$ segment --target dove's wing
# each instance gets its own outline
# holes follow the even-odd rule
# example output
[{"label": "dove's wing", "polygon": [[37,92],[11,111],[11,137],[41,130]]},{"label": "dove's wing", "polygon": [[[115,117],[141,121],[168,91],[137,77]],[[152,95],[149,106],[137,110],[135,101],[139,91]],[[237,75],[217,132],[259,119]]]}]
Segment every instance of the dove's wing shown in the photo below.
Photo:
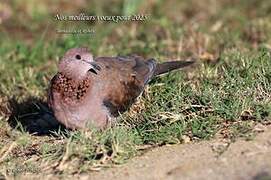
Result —
[{"label": "dove's wing", "polygon": [[105,105],[113,116],[117,116],[122,112],[126,111],[135,101],[138,96],[143,92],[145,86],[153,76],[156,68],[156,62],[153,60],[145,60],[138,56],[128,56],[124,57],[120,56],[118,57],[100,57],[95,59],[95,61],[101,68],[97,84],[103,83],[103,91],[102,95],[104,105]]}]

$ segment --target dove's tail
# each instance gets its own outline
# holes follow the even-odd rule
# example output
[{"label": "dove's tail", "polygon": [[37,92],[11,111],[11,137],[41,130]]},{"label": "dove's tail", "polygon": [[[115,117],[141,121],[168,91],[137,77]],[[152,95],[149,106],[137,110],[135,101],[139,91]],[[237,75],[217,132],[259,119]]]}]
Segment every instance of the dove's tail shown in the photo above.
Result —
[{"label": "dove's tail", "polygon": [[180,69],[178,68],[183,68],[192,64],[195,63],[195,60],[190,60],[188,61],[171,61],[158,64],[157,65],[155,70],[154,75],[155,76],[169,72],[173,70]]}]

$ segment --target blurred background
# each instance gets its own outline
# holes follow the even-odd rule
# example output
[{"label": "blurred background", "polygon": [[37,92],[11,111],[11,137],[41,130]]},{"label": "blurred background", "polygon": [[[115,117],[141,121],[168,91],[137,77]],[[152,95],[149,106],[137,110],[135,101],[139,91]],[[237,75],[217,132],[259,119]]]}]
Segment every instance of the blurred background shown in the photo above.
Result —
[{"label": "blurred background", "polygon": [[[72,2],[65,0],[56,1],[52,0],[45,0],[37,3],[35,0],[1,0],[0,9],[1,37],[1,51],[6,51],[6,48],[10,48],[9,44],[14,47],[15,42],[20,46],[39,49],[38,45],[45,47],[47,56],[39,56],[39,61],[47,62],[51,56],[60,55],[62,51],[58,49],[64,50],[71,47],[84,45],[89,47],[95,54],[111,55],[116,54],[116,52],[124,54],[133,52],[155,57],[164,56],[174,58],[185,57],[193,55],[212,60],[218,57],[221,51],[227,48],[256,48],[260,45],[266,45],[270,44],[270,32],[271,2],[268,0],[205,0],[201,1],[193,0],[173,0],[169,1],[157,0],[144,1],[142,0],[104,0],[98,1],[76,0]],[[146,21],[130,22],[122,22],[116,23],[112,22],[90,21],[78,21],[68,22],[56,21],[54,16],[57,14],[77,15],[84,12],[87,15],[121,15],[146,14],[150,16]],[[74,35],[65,35],[56,33],[56,29],[68,29],[73,27],[94,29],[94,34]],[[32,59],[37,57],[34,55],[27,61],[32,63]]]}]

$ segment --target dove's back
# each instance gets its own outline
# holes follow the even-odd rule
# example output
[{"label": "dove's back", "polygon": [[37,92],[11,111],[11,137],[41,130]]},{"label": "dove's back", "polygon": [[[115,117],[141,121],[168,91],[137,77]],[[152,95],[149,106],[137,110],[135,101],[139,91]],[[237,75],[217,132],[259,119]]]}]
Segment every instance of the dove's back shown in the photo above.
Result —
[{"label": "dove's back", "polygon": [[100,57],[95,59],[95,61],[101,68],[101,69],[97,84],[103,83],[103,100],[104,104],[108,109],[113,116],[117,116],[121,113],[125,111],[134,103],[136,99],[143,91],[145,86],[153,76],[155,69],[156,65],[155,61],[145,61],[141,57],[137,56],[128,56],[124,57]]},{"label": "dove's back", "polygon": [[121,113],[125,111],[134,103],[136,99],[143,91],[145,86],[154,76],[158,75],[180,68],[187,66],[193,63],[192,61],[175,61],[167,62],[159,64],[153,59],[146,60],[139,56],[119,56],[117,57],[100,57],[95,59],[95,61],[101,68],[99,80],[96,84],[103,83],[104,87],[103,91],[103,100],[104,104],[108,109],[113,116],[117,116]]}]

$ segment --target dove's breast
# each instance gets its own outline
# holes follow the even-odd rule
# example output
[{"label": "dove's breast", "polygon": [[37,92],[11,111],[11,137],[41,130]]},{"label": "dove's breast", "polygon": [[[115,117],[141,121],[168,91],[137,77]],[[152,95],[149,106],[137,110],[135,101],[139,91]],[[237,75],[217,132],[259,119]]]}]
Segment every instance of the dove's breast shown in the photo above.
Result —
[{"label": "dove's breast", "polygon": [[81,81],[77,82],[75,81],[71,78],[61,73],[56,74],[54,77],[51,81],[51,88],[50,88],[53,94],[58,94],[61,98],[62,101],[66,103],[71,105],[74,104],[79,103],[86,98],[86,97],[88,93],[91,89],[91,82],[90,78],[86,78]]},{"label": "dove's breast", "polygon": [[92,92],[93,86],[93,81],[87,77],[83,80],[79,82],[76,82],[60,73],[58,73],[51,81],[51,85],[49,95],[49,104],[52,109],[57,120],[63,124],[67,127],[73,129],[81,128],[85,128],[88,124],[92,124],[97,127],[101,128],[106,126],[108,122],[108,111],[102,106],[102,102],[100,102],[99,94],[96,94],[95,90]]}]

